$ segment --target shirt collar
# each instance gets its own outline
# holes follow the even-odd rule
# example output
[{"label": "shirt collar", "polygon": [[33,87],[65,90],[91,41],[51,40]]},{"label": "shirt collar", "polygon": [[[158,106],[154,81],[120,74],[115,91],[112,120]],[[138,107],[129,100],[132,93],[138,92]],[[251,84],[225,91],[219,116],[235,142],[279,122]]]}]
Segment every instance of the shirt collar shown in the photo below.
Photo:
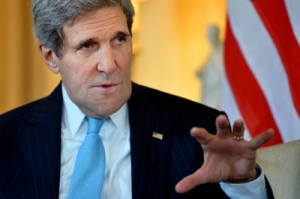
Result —
[{"label": "shirt collar", "polygon": [[125,128],[126,129],[127,124],[128,125],[128,108],[127,103],[125,104],[116,112],[111,115],[110,116],[111,121],[112,121],[116,128],[122,132],[123,132]]},{"label": "shirt collar", "polygon": [[74,136],[78,130],[85,116],[76,105],[72,102],[67,93],[63,85],[62,87],[63,101],[64,105],[63,110],[63,118],[65,127],[70,129],[72,137],[74,137]]},{"label": "shirt collar", "polygon": [[[71,132],[71,135],[73,138],[84,120],[85,116],[77,106],[77,105],[72,102],[67,93],[63,85],[62,84],[63,104],[63,127],[65,128],[69,128]],[[115,127],[122,132],[126,129],[126,127],[128,124],[128,107],[126,102],[118,111],[109,116],[110,119]]]}]

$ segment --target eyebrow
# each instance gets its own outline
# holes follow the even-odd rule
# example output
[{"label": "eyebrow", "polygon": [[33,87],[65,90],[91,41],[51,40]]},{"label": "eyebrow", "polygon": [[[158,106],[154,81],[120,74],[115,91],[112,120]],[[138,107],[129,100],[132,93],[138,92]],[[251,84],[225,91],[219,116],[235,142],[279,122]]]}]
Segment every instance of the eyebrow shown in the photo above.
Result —
[{"label": "eyebrow", "polygon": [[121,36],[128,37],[131,35],[129,33],[122,31],[118,31],[116,34],[116,36]]},{"label": "eyebrow", "polygon": [[79,42],[76,46],[76,48],[78,48],[87,43],[89,43],[95,41],[95,39],[93,38],[88,38],[90,39],[83,40]]},{"label": "eyebrow", "polygon": [[[94,38],[87,38],[89,39],[85,39],[79,42],[75,47],[78,48],[82,46],[82,45],[87,43],[96,41],[98,39]],[[126,31],[127,32],[123,31],[118,31],[115,33],[115,37],[120,36],[126,37],[130,37],[130,34]]]}]

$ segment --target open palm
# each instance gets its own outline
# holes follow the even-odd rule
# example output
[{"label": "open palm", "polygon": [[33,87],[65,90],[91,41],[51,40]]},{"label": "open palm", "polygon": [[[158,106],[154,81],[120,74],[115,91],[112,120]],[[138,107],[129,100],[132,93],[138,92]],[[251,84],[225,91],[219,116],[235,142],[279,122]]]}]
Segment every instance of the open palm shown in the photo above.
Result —
[{"label": "open palm", "polygon": [[204,151],[204,163],[197,171],[181,180],[176,186],[176,191],[180,193],[186,192],[198,185],[208,183],[216,183],[225,181],[235,183],[247,182],[255,179],[256,177],[255,163],[256,155],[256,150],[262,145],[272,138],[273,134],[273,130],[269,129],[264,132],[250,141],[246,141],[242,139],[244,132],[244,124],[242,120],[238,120],[234,122],[232,133],[230,130],[229,122],[226,116],[220,115],[216,120],[217,134],[215,135],[211,134],[204,129],[195,127],[191,130],[191,134],[199,141]]}]

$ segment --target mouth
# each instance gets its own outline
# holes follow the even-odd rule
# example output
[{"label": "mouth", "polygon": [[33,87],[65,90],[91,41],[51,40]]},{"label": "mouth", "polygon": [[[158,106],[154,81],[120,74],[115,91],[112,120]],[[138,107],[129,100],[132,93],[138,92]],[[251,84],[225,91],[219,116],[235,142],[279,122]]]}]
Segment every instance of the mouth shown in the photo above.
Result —
[{"label": "mouth", "polygon": [[98,85],[98,88],[102,90],[100,91],[107,92],[113,92],[116,88],[118,84],[116,83],[102,83]]},{"label": "mouth", "polygon": [[107,88],[111,87],[112,86],[114,85],[112,84],[102,84],[104,85],[100,85],[100,87]]},{"label": "mouth", "polygon": [[118,84],[116,83],[102,83],[98,85],[100,86],[98,87],[105,87],[103,88],[115,86]]}]

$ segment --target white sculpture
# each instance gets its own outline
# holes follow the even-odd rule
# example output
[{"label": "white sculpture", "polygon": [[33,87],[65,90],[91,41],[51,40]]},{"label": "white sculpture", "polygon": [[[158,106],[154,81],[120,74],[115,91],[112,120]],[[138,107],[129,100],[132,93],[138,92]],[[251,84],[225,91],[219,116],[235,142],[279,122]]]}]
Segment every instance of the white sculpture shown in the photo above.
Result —
[{"label": "white sculpture", "polygon": [[216,108],[220,108],[221,94],[221,85],[224,73],[223,54],[223,46],[220,40],[219,35],[219,28],[215,25],[210,25],[207,29],[207,37],[212,47],[212,51],[204,65],[196,73],[197,77],[202,81],[202,97],[201,102],[209,106]]}]

